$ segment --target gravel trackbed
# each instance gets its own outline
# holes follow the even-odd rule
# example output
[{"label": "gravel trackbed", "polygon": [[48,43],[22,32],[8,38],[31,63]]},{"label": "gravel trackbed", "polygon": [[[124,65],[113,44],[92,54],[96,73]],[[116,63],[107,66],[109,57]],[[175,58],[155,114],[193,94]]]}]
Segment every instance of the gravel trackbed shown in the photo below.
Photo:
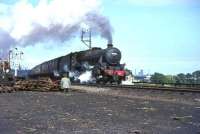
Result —
[{"label": "gravel trackbed", "polygon": [[[197,94],[186,95],[182,94],[177,96],[169,95],[168,97],[161,95],[157,95],[155,96],[150,93],[145,95],[140,94],[138,95],[133,93],[132,97],[124,95],[108,94],[103,94],[88,92],[81,92],[79,91],[66,93],[58,92],[32,92],[20,92],[0,94],[0,134],[75,134],[200,134],[200,94],[196,95]],[[169,101],[175,98],[176,98],[176,101]],[[182,99],[177,99],[178,96]]]}]

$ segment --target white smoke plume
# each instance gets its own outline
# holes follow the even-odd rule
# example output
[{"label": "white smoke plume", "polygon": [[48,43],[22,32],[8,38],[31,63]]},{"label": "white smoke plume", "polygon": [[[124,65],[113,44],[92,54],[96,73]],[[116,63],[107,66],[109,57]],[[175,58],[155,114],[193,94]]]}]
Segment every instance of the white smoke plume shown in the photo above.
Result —
[{"label": "white smoke plume", "polygon": [[63,42],[75,36],[79,35],[78,33],[81,27],[81,23],[86,23],[93,30],[97,33],[101,35],[102,37],[107,39],[109,43],[112,43],[112,29],[109,20],[105,17],[100,14],[100,6],[101,4],[99,0],[53,0],[51,1],[47,0],[43,0],[39,1],[38,5],[36,6],[31,5],[27,0],[24,0],[17,3],[13,6],[8,8],[4,8],[5,11],[1,13],[5,15],[2,17],[1,15],[2,20],[0,24],[0,35],[4,35],[0,39],[0,46],[3,51],[0,54],[1,57],[4,57],[10,48],[15,46],[19,46],[24,47],[30,45],[34,45],[39,42],[43,42],[51,40],[59,42]]},{"label": "white smoke plume", "polygon": [[92,82],[92,71],[87,71],[83,73],[79,76],[78,80],[79,78],[80,82],[81,83],[88,83]]}]

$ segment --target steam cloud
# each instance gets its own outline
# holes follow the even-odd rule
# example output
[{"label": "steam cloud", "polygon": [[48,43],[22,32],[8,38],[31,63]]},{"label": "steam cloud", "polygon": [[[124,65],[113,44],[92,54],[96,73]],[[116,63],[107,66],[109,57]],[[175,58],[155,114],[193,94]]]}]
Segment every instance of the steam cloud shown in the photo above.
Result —
[{"label": "steam cloud", "polygon": [[104,38],[108,40],[108,43],[112,43],[112,28],[109,21],[105,16],[101,15],[99,11],[98,12],[99,6],[99,0],[72,0],[74,1],[66,0],[54,0],[50,2],[47,0],[41,0],[35,8],[29,3],[27,1],[23,1],[18,3],[12,8],[4,8],[9,11],[4,11],[12,14],[4,20],[2,24],[9,24],[12,26],[4,25],[0,25],[0,46],[3,51],[0,51],[0,57],[6,58],[8,51],[11,47],[18,46],[24,47],[30,45],[34,45],[40,42],[50,41],[49,40],[62,42],[66,41],[72,37],[77,36],[80,31],[82,22],[90,27],[94,35],[100,34]]},{"label": "steam cloud", "polygon": [[62,24],[52,24],[47,27],[41,26],[43,25],[34,24],[34,29],[27,35],[21,38],[19,43],[20,43],[23,45],[30,44],[34,44],[41,41],[50,40],[57,40],[63,42],[69,39],[74,36],[78,35],[77,31],[78,32],[79,32],[81,28],[81,23],[84,23],[88,25],[95,35],[97,34],[95,33],[100,33],[101,37],[102,37],[108,40],[108,43],[112,43],[112,28],[108,19],[105,17],[96,12],[96,13],[91,12],[87,14],[86,14],[80,21],[73,24],[66,25],[66,26]]},{"label": "steam cloud", "polygon": [[5,53],[5,50],[8,50],[10,48],[11,44],[16,44],[16,43],[15,39],[10,36],[9,33],[8,33],[2,29],[0,27],[0,47],[1,45],[0,53],[0,57],[1,55],[0,59],[2,57],[6,57],[7,55],[7,53]]},{"label": "steam cloud", "polygon": [[113,30],[108,19],[105,17],[97,13],[91,12],[90,14],[89,12],[86,16],[86,20],[85,20],[91,28],[100,32],[101,36],[102,37],[107,39],[109,44],[112,44],[113,40],[112,37],[112,32]]},{"label": "steam cloud", "polygon": [[35,24],[34,29],[27,35],[21,38],[19,42],[20,43],[24,46],[28,45],[26,44],[31,44],[33,45],[38,42],[41,42],[50,40],[59,41],[63,42],[71,38],[73,34],[77,32],[79,29],[79,25],[77,24],[70,25],[66,26],[64,26],[61,24],[53,24],[48,27],[45,27],[41,25]]}]

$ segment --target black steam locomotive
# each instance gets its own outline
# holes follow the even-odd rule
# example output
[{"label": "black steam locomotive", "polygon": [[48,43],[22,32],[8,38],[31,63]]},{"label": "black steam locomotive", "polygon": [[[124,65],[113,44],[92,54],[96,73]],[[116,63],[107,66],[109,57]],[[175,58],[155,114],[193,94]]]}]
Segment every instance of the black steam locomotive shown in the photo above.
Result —
[{"label": "black steam locomotive", "polygon": [[[125,75],[126,75],[123,64],[120,64],[121,57],[121,53],[119,49],[115,48],[112,44],[108,44],[108,46],[106,49],[96,48],[97,47],[84,51],[76,52],[68,54],[69,55],[64,56],[48,61],[36,66],[30,71],[29,76],[33,77],[44,76],[55,78],[61,76],[65,73],[70,72],[79,72],[79,74],[91,69],[93,80],[94,78],[96,82],[109,82],[113,83],[114,82],[121,83],[121,81],[125,79]],[[73,77],[75,76],[70,76]]]}]

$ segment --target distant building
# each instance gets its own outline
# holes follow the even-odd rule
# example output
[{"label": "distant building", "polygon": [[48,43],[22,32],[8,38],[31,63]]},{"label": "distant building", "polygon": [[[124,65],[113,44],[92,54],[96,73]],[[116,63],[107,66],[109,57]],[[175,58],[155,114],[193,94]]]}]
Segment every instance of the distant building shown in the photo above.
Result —
[{"label": "distant building", "polygon": [[134,82],[151,82],[150,77],[151,79],[151,75],[145,75],[141,76],[137,75],[138,76],[134,76]]},{"label": "distant building", "polygon": [[142,68],[138,74],[138,76],[144,76],[144,72]]},{"label": "distant building", "polygon": [[134,77],[133,82],[152,82],[150,80],[151,76],[148,72],[148,74],[145,74],[143,69],[141,69],[137,74],[136,70],[135,73]]}]

